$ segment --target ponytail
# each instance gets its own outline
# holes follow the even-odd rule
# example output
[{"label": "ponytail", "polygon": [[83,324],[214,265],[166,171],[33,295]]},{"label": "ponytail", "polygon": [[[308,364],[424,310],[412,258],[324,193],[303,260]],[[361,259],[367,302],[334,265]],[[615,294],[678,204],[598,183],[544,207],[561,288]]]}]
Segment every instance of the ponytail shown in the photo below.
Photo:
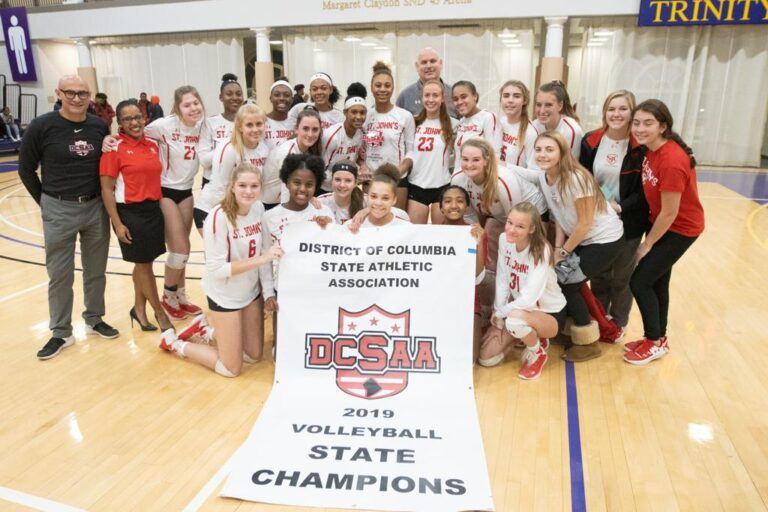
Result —
[{"label": "ponytail", "polygon": [[552,93],[562,105],[562,108],[560,112],[561,115],[565,115],[574,119],[577,123],[581,122],[577,115],[574,107],[572,104],[564,83],[558,79],[544,84],[539,87],[539,92]]}]

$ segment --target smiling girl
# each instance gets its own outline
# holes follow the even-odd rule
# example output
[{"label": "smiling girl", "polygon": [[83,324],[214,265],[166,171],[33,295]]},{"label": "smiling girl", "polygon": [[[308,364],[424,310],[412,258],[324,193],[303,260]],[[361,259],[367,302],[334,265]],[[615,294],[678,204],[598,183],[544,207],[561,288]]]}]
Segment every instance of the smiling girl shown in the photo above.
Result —
[{"label": "smiling girl", "polygon": [[486,110],[481,110],[478,106],[479,97],[475,85],[471,82],[463,80],[455,83],[452,88],[453,102],[458,114],[462,116],[455,129],[456,133],[454,154],[459,156],[462,143],[475,137],[481,137],[488,141],[497,153],[501,152],[502,142],[502,135],[501,126],[495,114]]},{"label": "smiling girl", "polygon": [[556,80],[540,86],[536,94],[535,103],[535,109],[536,119],[533,124],[538,134],[547,131],[556,131],[562,135],[574,157],[578,159],[580,151],[583,132],[574,108],[571,103],[568,93],[563,82]]},{"label": "smiling girl", "polygon": [[288,117],[293,121],[297,121],[299,115],[307,105],[313,105],[319,113],[323,129],[329,128],[333,125],[344,121],[344,117],[342,113],[334,109],[334,104],[340,99],[341,95],[328,74],[319,72],[311,77],[309,89],[311,100],[309,103],[299,103],[295,105],[289,110]]},{"label": "smiling girl", "polygon": [[291,106],[292,98],[292,86],[284,76],[273,83],[271,87],[269,99],[272,106],[272,110],[267,116],[264,138],[264,142],[270,149],[274,149],[277,145],[290,138],[294,135],[295,123],[288,119],[288,112]]},{"label": "smiling girl", "polygon": [[238,110],[243,103],[244,99],[242,88],[238,81],[238,77],[230,72],[222,76],[219,99],[223,107],[223,113],[208,118],[209,131],[208,136],[201,145],[200,154],[200,163],[203,168],[203,177],[202,186],[204,189],[210,181],[214,155],[216,148],[227,142],[232,131],[235,116]]},{"label": "smiling girl", "polygon": [[530,98],[530,94],[524,83],[516,80],[509,80],[500,88],[500,103],[503,114],[501,118],[502,143],[499,155],[499,161],[505,165],[514,165],[525,168],[535,166],[534,155],[534,144],[538,133],[529,119],[528,109]]},{"label": "smiling girl", "polygon": [[[282,251],[277,245],[262,252],[262,217],[265,211],[259,200],[261,180],[259,172],[245,161],[232,174],[226,196],[220,205],[213,208],[205,223],[204,232],[206,267],[202,285],[207,296],[211,319],[215,329],[199,318],[177,338],[170,332],[161,338],[160,348],[191,360],[208,368],[225,377],[236,377],[241,371],[243,362],[253,363],[260,360],[263,352],[263,303],[261,294],[273,301],[271,262],[281,257]],[[184,339],[196,334],[209,343],[215,339],[215,345],[190,343]]]},{"label": "smiling girl", "polygon": [[[410,225],[409,221],[398,216],[394,211],[399,173],[398,168],[391,164],[384,164],[375,170],[370,185],[367,198],[367,208],[368,214],[360,227],[365,228],[378,228],[395,226]],[[350,228],[354,230],[351,223]]]},{"label": "smiling girl", "polygon": [[366,117],[367,111],[365,100],[367,92],[362,84],[355,82],[348,87],[344,107],[345,120],[341,123],[332,126],[323,132],[323,159],[326,164],[326,177],[321,186],[321,192],[326,193],[331,190],[331,167],[338,161],[347,160],[356,164],[363,156],[364,151],[362,127]]}]

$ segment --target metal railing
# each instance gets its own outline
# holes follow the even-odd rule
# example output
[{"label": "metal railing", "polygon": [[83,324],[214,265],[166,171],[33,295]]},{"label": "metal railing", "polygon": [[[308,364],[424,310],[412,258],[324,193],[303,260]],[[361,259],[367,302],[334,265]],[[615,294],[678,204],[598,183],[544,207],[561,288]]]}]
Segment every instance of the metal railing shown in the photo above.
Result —
[{"label": "metal railing", "polygon": [[37,115],[37,111],[38,99],[36,95],[32,94],[22,93],[19,99],[19,114],[18,118],[21,126],[27,126]]},{"label": "metal railing", "polygon": [[33,119],[37,117],[38,97],[33,94],[23,93],[21,85],[14,83],[8,83],[6,75],[0,74],[0,110],[6,106],[9,107],[14,118],[18,119],[22,126],[26,126]]}]

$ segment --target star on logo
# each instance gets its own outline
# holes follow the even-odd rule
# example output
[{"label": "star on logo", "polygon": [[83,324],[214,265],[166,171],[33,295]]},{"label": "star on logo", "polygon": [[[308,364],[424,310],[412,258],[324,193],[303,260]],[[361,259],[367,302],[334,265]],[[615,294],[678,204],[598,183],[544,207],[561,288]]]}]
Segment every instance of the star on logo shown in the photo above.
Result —
[{"label": "star on logo", "polygon": [[355,331],[357,327],[357,326],[358,325],[353,322],[352,322],[347,325],[347,326],[350,331]]},{"label": "star on logo", "polygon": [[395,324],[394,323],[391,327],[392,332],[396,332],[399,333],[400,329],[399,325]]},{"label": "star on logo", "polygon": [[373,317],[369,320],[371,326],[377,326],[379,321],[377,318]]}]

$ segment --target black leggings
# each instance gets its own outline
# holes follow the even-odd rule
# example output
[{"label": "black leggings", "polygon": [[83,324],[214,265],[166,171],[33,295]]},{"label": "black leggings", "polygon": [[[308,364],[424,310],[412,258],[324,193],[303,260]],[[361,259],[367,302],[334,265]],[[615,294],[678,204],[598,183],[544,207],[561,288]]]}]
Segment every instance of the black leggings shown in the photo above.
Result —
[{"label": "black leggings", "polygon": [[652,340],[657,340],[666,334],[669,304],[669,287],[672,267],[677,261],[695,241],[698,237],[690,237],[667,231],[638,264],[630,280],[630,287],[635,298],[643,320],[645,338]]},{"label": "black leggings", "polygon": [[[609,268],[618,255],[624,241],[623,236],[616,241],[607,243],[578,246],[575,251],[580,257],[580,268],[588,279],[602,273]],[[580,326],[590,325],[591,317],[586,303],[580,291],[583,282],[565,285],[559,284],[566,299],[568,315],[573,319],[575,325]]]}]

